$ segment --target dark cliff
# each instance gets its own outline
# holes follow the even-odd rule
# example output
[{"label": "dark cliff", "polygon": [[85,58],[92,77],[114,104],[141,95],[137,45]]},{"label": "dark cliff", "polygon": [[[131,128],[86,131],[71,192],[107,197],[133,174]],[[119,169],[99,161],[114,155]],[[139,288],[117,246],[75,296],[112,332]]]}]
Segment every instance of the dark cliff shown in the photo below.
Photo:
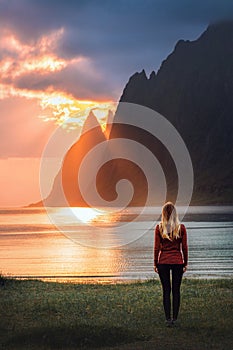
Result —
[{"label": "dark cliff", "polygon": [[177,129],[185,142],[190,153],[194,169],[194,185],[193,204],[210,203],[233,203],[232,175],[233,165],[233,136],[232,132],[233,120],[233,21],[211,24],[204,33],[195,41],[186,41],[180,40],[176,45],[174,50],[162,64],[157,74],[153,71],[148,79],[144,71],[135,74],[130,78],[119,101],[140,104],[152,108],[167,118]]}]

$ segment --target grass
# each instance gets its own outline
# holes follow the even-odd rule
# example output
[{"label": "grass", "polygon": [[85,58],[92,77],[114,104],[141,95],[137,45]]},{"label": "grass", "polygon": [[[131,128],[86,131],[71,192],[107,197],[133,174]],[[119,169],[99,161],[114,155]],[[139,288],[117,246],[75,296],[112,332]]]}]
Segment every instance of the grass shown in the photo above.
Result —
[{"label": "grass", "polygon": [[198,280],[184,279],[182,283],[182,297],[180,313],[180,325],[175,328],[165,328],[164,321],[161,287],[158,280],[141,283],[109,285],[87,284],[69,284],[49,283],[38,281],[20,281],[1,278],[0,293],[0,341],[2,349],[43,349],[92,349],[96,348],[105,349],[182,349],[192,350],[207,349],[229,349],[233,347],[232,328],[232,298],[233,280]]}]

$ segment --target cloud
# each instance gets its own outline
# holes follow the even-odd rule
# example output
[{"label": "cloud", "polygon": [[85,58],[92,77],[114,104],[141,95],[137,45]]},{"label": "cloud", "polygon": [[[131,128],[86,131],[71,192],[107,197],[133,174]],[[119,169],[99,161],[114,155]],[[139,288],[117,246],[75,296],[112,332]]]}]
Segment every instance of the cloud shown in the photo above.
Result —
[{"label": "cloud", "polygon": [[[103,91],[108,91],[104,86],[110,84],[105,84],[101,74],[101,70],[95,68],[94,64],[90,58],[86,56],[78,55],[68,58],[60,57],[56,51],[58,46],[62,46],[62,41],[65,30],[62,28],[52,32],[37,39],[33,46],[22,42],[17,38],[16,34],[6,30],[1,33],[0,38],[0,50],[1,54],[0,69],[2,83],[12,84],[16,87],[24,89],[30,89],[34,90],[43,89],[53,86],[56,90],[56,83],[60,89],[62,80],[64,91],[72,93],[69,89],[69,79],[76,80],[76,88],[79,83],[89,91],[89,97],[98,92],[98,98],[101,94],[101,85],[103,85]],[[92,86],[98,85],[98,91],[92,91]],[[76,97],[83,98],[83,96],[76,95]],[[62,71],[62,74],[56,74]]]},{"label": "cloud", "polygon": [[4,29],[0,34],[0,50],[1,54],[0,67],[0,99],[15,97],[22,97],[31,100],[38,100],[42,108],[49,106],[53,113],[45,118],[61,122],[71,114],[77,113],[83,109],[82,102],[85,106],[87,100],[97,101],[103,101],[105,102],[114,96],[110,93],[111,85],[103,77],[100,69],[97,69],[90,58],[78,55],[69,59],[60,57],[56,50],[65,30],[61,28],[46,35],[39,37],[34,43],[34,45],[21,41],[17,35],[9,29]]},{"label": "cloud", "polygon": [[[196,39],[211,21],[233,16],[233,3],[227,0],[176,0],[120,0],[116,1],[110,0],[70,0],[65,2],[60,0],[35,0],[13,1],[2,0],[0,4],[0,20],[4,29],[16,34],[25,50],[36,47],[32,54],[36,55],[37,51],[41,52],[43,41],[47,51],[54,56],[46,57],[45,62],[52,60],[50,68],[57,64],[57,71],[62,73],[43,77],[37,83],[33,72],[24,72],[22,77],[18,78],[18,86],[25,86],[30,80],[30,73],[32,77],[34,89],[58,84],[60,89],[60,76],[63,80],[66,73],[71,78],[75,77],[82,87],[74,89],[74,83],[69,84],[68,79],[64,80],[64,90],[73,93],[81,93],[81,96],[92,95],[98,97],[102,94],[105,99],[107,90],[110,98],[118,99],[122,90],[130,75],[144,67],[148,72],[153,69],[157,70],[161,62],[171,51],[179,39]],[[81,57],[88,62],[89,66],[84,73],[78,64],[70,64],[70,61]],[[0,58],[5,50],[11,50],[11,57],[17,58],[18,52],[6,47],[0,50]],[[43,59],[39,54],[37,64],[43,64]],[[42,69],[38,65],[38,70],[42,75]],[[73,70],[74,75],[69,73]]]},{"label": "cloud", "polygon": [[[0,2],[0,19],[5,27],[14,29],[24,41],[32,42],[43,35],[62,27],[68,30],[69,34],[70,42],[66,44],[65,51],[72,53],[75,49],[75,55],[81,53],[99,52],[104,45],[105,49],[109,44],[113,47],[120,44],[122,48],[133,42],[134,35],[140,39],[146,40],[147,36],[150,39],[156,35],[156,28],[172,27],[174,23],[200,23],[207,24],[212,21],[232,16],[233,12],[233,3],[228,0],[156,0],[120,0],[116,1],[110,0],[70,0],[65,2],[62,0],[27,0],[21,1],[15,0],[9,1],[5,0]],[[78,42],[78,47],[75,47]]]},{"label": "cloud", "polygon": [[23,72],[13,79],[14,87],[18,89],[25,89],[33,91],[41,91],[51,89],[54,91],[60,91],[71,95],[77,99],[90,99],[99,100],[107,100],[113,98],[113,96],[110,92],[110,85],[107,80],[105,81],[88,59],[84,58],[83,59],[71,60],[71,62],[65,64],[61,69],[57,69],[53,71],[47,71],[43,73],[39,69],[39,75],[37,69]]}]

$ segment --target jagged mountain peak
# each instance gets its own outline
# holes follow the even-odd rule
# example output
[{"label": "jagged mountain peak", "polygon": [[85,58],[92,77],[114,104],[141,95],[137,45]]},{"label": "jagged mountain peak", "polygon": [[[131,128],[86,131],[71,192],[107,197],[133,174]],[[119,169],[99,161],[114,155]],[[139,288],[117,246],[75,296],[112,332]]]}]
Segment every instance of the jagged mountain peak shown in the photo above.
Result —
[{"label": "jagged mountain peak", "polygon": [[83,125],[82,131],[82,135],[83,134],[90,130],[94,128],[99,127],[101,128],[96,116],[95,115],[92,110],[91,110],[85,121]]},{"label": "jagged mountain peak", "polygon": [[152,80],[156,78],[156,74],[154,70],[150,73],[149,80]]}]

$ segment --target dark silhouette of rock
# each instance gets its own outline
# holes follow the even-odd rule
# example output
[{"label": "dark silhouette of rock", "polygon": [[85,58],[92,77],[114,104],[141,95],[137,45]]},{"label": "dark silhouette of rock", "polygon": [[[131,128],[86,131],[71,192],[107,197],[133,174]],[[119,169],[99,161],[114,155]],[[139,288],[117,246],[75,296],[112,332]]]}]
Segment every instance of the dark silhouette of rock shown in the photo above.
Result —
[{"label": "dark silhouette of rock", "polygon": [[[70,148],[64,158],[62,166],[54,180],[53,186],[48,197],[39,202],[31,205],[34,206],[87,206],[86,202],[83,198],[78,185],[78,175],[80,166],[87,153],[100,143],[106,141],[106,138],[94,114],[91,112],[84,123],[81,136]],[[88,171],[87,176],[87,182],[92,183],[95,179],[95,175]]]},{"label": "dark silhouette of rock", "polygon": [[233,143],[232,129],[233,125],[233,100],[232,96],[233,88],[233,21],[214,23],[195,41],[189,41],[179,40],[174,50],[162,64],[156,75],[153,71],[148,80],[144,71],[134,74],[129,80],[119,101],[140,104],[152,108],[167,118],[177,129],[185,142],[190,153],[194,169],[194,191],[192,204],[211,203],[233,203],[232,181],[233,159],[232,147]]}]

